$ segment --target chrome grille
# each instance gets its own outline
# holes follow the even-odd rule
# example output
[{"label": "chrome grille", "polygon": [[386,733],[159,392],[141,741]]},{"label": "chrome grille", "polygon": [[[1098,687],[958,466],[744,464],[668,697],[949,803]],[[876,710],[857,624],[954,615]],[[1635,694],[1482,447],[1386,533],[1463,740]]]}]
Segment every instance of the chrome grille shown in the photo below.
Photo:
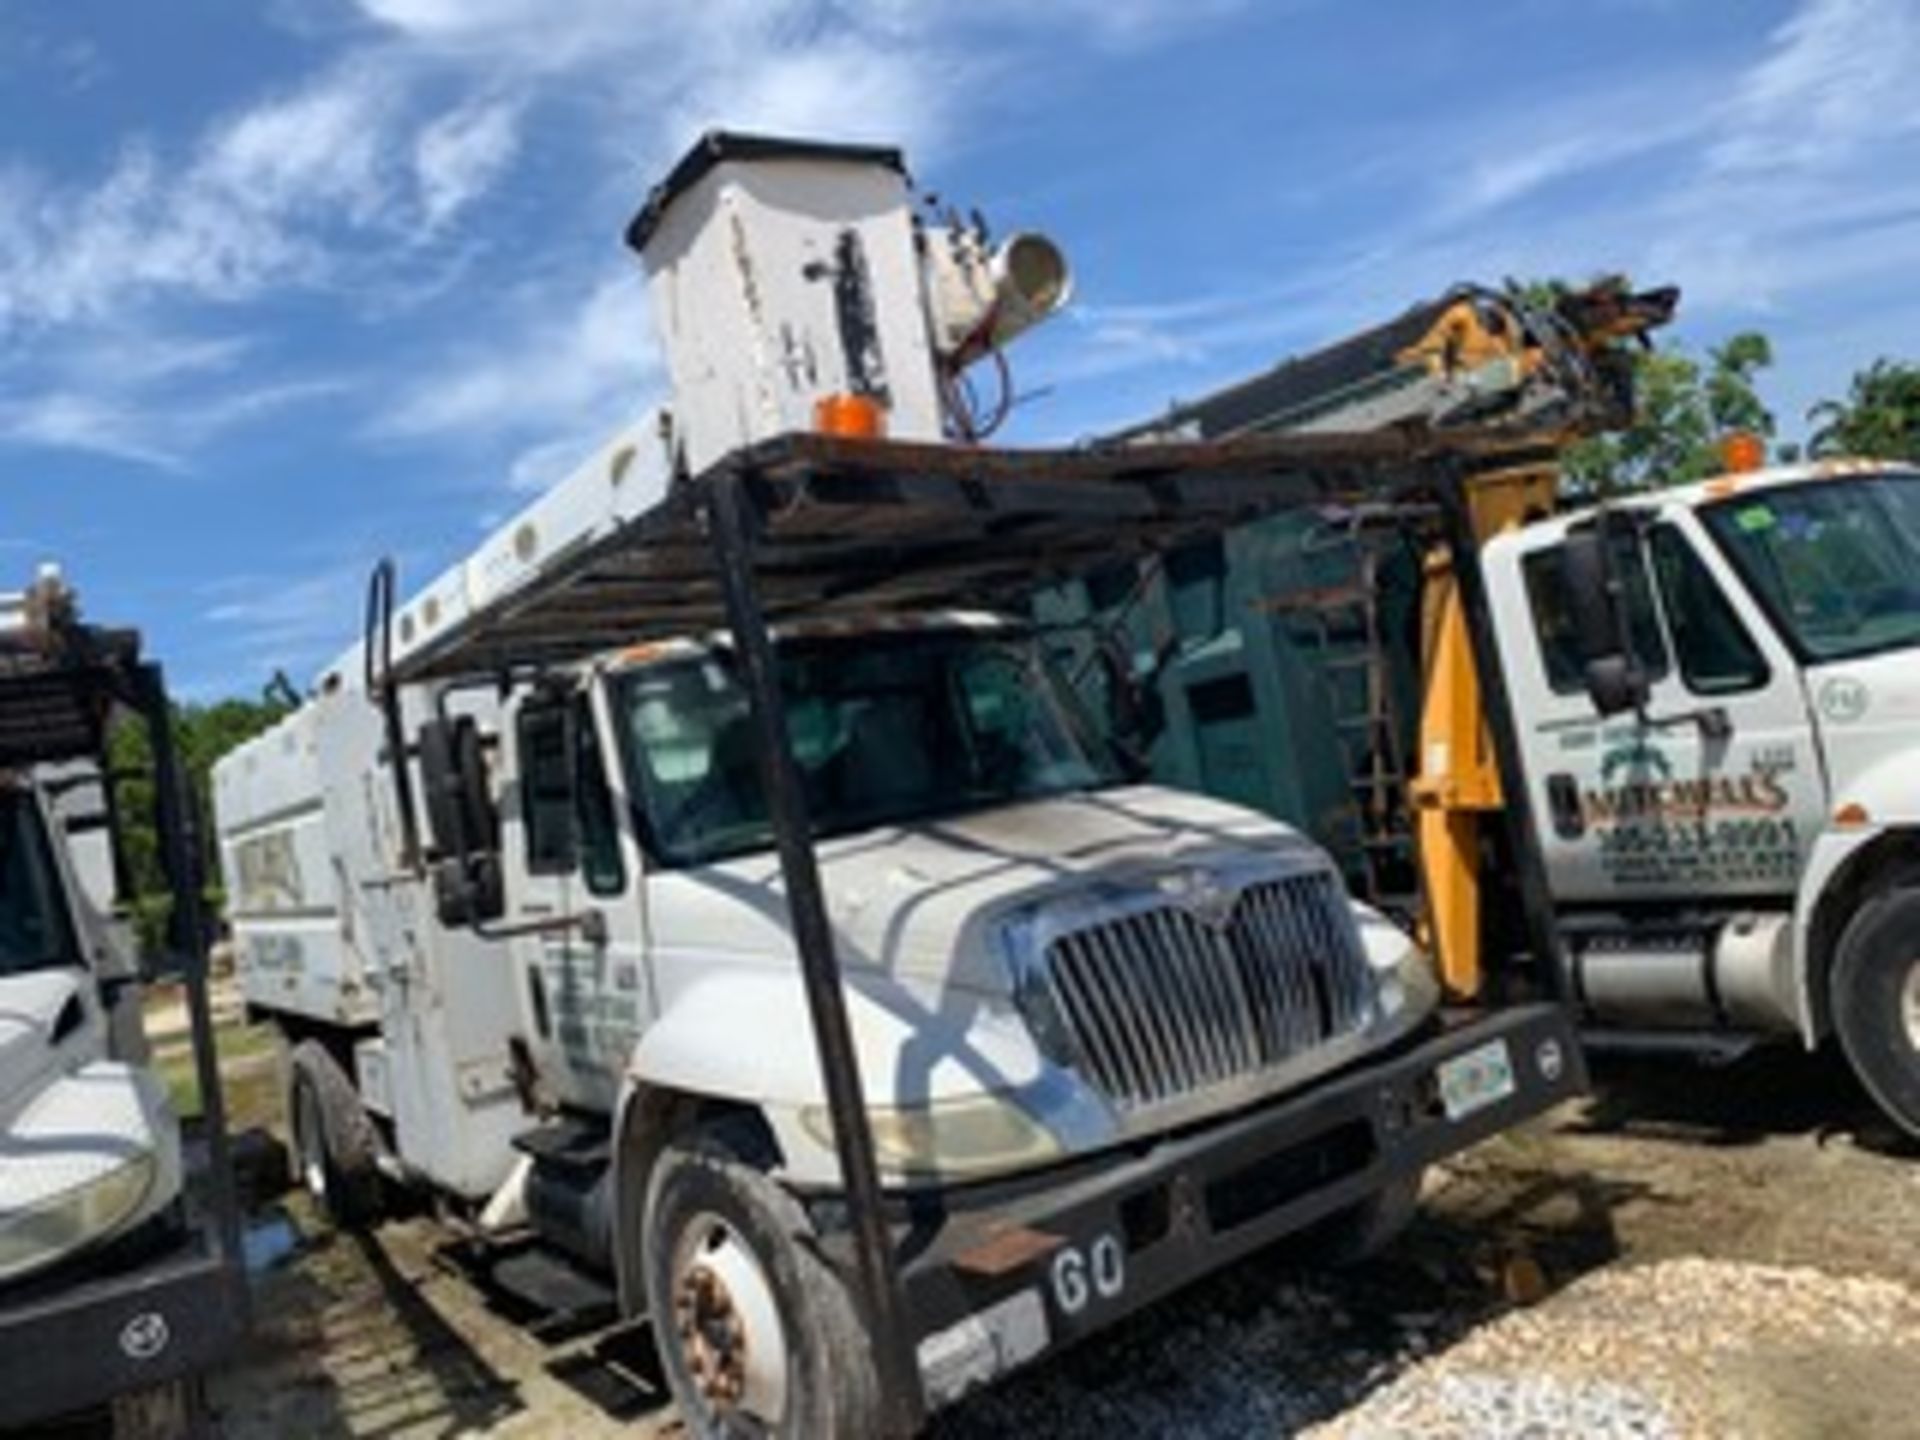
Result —
[{"label": "chrome grille", "polygon": [[1151,1106],[1264,1069],[1365,1025],[1372,1016],[1376,990],[1343,889],[1331,872],[1313,872],[1251,883],[1238,891],[1222,918],[1204,918],[1178,903],[1163,901],[1054,936],[1044,951],[1045,988],[1076,1057],[1090,1079],[1124,1110]]}]

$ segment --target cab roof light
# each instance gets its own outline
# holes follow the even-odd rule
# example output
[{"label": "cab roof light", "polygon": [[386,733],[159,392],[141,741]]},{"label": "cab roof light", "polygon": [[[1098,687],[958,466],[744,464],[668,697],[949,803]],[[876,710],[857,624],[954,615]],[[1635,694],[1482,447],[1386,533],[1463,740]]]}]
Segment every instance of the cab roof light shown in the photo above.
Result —
[{"label": "cab roof light", "polygon": [[1727,473],[1736,474],[1752,473],[1764,467],[1766,456],[1764,443],[1759,436],[1747,431],[1735,431],[1722,438],[1719,448],[1723,468]]}]

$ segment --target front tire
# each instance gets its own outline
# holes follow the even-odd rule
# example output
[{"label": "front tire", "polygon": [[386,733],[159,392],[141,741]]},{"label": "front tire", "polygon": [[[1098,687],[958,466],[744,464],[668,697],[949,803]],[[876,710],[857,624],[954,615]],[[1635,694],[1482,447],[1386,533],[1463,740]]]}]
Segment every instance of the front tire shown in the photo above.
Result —
[{"label": "front tire", "polygon": [[819,1254],[814,1230],[798,1203],[747,1157],[751,1150],[723,1127],[709,1127],[668,1145],[653,1169],[644,1222],[642,1266],[654,1337],[688,1432],[705,1440],[759,1437],[800,1440],[871,1436],[880,1430],[879,1393],[872,1338],[845,1283]]},{"label": "front tire", "polygon": [[1863,903],[1842,933],[1830,982],[1831,1010],[1844,1052],[1859,1079],[1885,1113],[1908,1134],[1920,1139],[1920,888],[1901,885]]}]

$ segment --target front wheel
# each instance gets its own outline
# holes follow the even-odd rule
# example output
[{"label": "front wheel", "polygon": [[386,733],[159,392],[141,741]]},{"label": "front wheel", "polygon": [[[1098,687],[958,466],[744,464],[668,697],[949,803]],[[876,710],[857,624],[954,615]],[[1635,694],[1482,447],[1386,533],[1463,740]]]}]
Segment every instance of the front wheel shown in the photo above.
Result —
[{"label": "front wheel", "polygon": [[1831,979],[1831,1007],[1840,1042],[1854,1071],[1885,1113],[1906,1132],[1920,1139],[1920,887],[1898,886],[1868,900],[1843,930]]},{"label": "front wheel", "polygon": [[706,1129],[668,1146],[655,1165],[645,1212],[643,1270],[653,1332],[669,1382],[689,1431],[697,1437],[779,1437],[783,1440],[869,1436],[879,1431],[880,1411],[873,1341],[847,1286],[819,1255],[815,1233],[800,1206],[728,1139],[725,1129]]}]

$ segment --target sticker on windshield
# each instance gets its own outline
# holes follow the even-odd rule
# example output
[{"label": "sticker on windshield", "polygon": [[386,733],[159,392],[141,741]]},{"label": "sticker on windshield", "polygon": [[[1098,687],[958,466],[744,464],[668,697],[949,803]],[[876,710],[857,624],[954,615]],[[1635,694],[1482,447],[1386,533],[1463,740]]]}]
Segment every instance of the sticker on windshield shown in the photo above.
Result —
[{"label": "sticker on windshield", "polygon": [[1776,522],[1776,518],[1770,507],[1765,505],[1755,505],[1746,507],[1735,512],[1735,523],[1744,531],[1750,533],[1758,533],[1772,528]]}]

